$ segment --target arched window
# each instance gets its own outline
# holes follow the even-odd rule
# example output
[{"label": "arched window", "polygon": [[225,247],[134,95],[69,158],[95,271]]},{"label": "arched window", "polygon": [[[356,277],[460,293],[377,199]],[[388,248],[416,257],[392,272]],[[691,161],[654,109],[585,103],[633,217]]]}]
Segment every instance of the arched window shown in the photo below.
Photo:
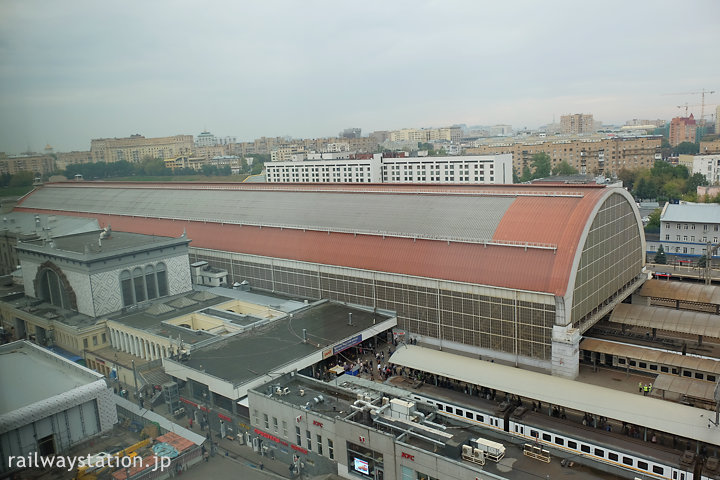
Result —
[{"label": "arched window", "polygon": [[168,296],[168,288],[166,267],[164,263],[161,262],[156,265],[156,274],[158,290],[159,297]]},{"label": "arched window", "polygon": [[131,271],[123,269],[120,273],[120,278],[123,306],[128,306],[168,295],[168,290],[167,273],[165,264],[161,262],[156,265],[147,265],[144,267],[136,267]]},{"label": "arched window", "polygon": [[153,299],[158,297],[156,280],[154,267],[151,265],[145,266],[145,282],[147,290],[147,299]]},{"label": "arched window", "polygon": [[135,304],[132,282],[131,276],[129,270],[123,270],[120,275],[121,291],[122,291],[123,305],[127,306]]},{"label": "arched window", "polygon": [[146,296],[145,283],[143,272],[141,268],[138,267],[134,269],[132,274],[135,297],[135,301],[139,303],[146,300]]},{"label": "arched window", "polygon": [[55,271],[45,268],[47,269],[42,270],[38,278],[38,294],[41,299],[61,308],[71,308],[68,294],[64,287],[60,278]]}]

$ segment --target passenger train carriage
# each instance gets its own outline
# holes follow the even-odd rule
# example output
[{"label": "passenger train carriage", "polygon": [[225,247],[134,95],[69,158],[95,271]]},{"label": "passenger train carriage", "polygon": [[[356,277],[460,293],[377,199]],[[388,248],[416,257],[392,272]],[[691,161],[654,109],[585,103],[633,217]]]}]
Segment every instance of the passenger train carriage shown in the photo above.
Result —
[{"label": "passenger train carriage", "polygon": [[509,409],[501,416],[494,412],[489,412],[477,407],[470,407],[445,400],[413,393],[409,396],[414,400],[437,408],[442,415],[468,423],[508,434],[527,443],[536,443],[560,452],[568,456],[575,455],[624,470],[646,478],[674,480],[712,480],[711,477],[696,474],[694,457],[689,465],[680,464],[680,455],[660,446],[629,438],[618,438],[600,434],[596,429],[571,425],[540,413],[526,412],[521,420],[512,418],[513,407]]}]

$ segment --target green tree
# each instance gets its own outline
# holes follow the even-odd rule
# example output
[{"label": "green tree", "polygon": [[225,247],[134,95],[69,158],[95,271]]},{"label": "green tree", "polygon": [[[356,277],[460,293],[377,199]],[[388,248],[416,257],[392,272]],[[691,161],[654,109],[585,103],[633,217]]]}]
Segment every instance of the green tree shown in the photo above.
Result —
[{"label": "green tree", "polygon": [[635,181],[638,170],[631,170],[624,167],[618,171],[617,175],[618,179],[622,181],[624,186],[628,191],[632,191],[634,186]]},{"label": "green tree", "polygon": [[697,193],[697,186],[705,186],[709,184],[706,177],[700,173],[696,173],[687,179],[685,191],[688,193]]},{"label": "green tree", "polygon": [[521,183],[527,182],[533,179],[533,176],[529,166],[525,165],[522,170],[522,173],[519,179]]},{"label": "green tree", "polygon": [[573,175],[578,174],[578,170],[570,165],[567,161],[563,160],[557,165],[552,169],[552,175]]},{"label": "green tree", "polygon": [[533,170],[532,179],[544,178],[550,176],[551,172],[551,160],[549,155],[543,152],[533,154],[531,165]]},{"label": "green tree", "polygon": [[698,262],[698,264],[697,264],[699,268],[705,268],[706,266],[707,258],[706,254],[703,254],[703,255],[699,257]]},{"label": "green tree", "polygon": [[32,186],[35,176],[34,172],[26,171],[21,171],[11,176],[12,177],[9,182],[9,187],[28,186]]},{"label": "green tree", "polygon": [[683,154],[695,154],[699,153],[699,145],[695,143],[691,142],[682,142],[676,146],[674,150],[678,155]]},{"label": "green tree", "polygon": [[143,159],[140,168],[142,174],[153,176],[158,176],[169,175],[172,173],[171,170],[166,168],[164,160],[157,158],[151,158],[147,157]]},{"label": "green tree", "polygon": [[662,209],[656,208],[649,216],[649,220],[647,224],[644,228],[646,232],[660,232],[660,221],[661,213]]},{"label": "green tree", "polygon": [[659,264],[666,264],[667,262],[666,254],[665,253],[662,245],[660,245],[655,255],[654,259],[654,263]]}]

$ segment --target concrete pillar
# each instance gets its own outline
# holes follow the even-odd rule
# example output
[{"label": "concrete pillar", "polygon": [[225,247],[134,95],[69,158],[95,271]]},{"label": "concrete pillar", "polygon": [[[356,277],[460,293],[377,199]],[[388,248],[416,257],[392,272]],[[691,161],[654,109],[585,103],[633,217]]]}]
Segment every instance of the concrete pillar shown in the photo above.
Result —
[{"label": "concrete pillar", "polygon": [[572,325],[562,326],[554,325],[552,335],[552,375],[557,376],[574,379],[579,375],[579,345],[581,337],[579,329],[572,328]]}]

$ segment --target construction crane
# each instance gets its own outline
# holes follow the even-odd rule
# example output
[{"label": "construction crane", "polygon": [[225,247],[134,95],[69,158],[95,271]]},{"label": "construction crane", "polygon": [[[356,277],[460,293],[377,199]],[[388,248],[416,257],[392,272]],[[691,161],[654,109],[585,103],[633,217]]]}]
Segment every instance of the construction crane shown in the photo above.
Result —
[{"label": "construction crane", "polygon": [[[707,90],[703,88],[701,92],[694,92],[674,93],[668,95],[701,95],[701,113],[700,120],[701,124],[704,124],[704,119],[705,97],[706,93],[707,95],[716,93],[715,91]],[[683,108],[681,105],[677,108]],[[687,115],[687,106],[686,108],[686,117]]]},{"label": "construction crane", "polygon": [[[681,109],[685,109],[685,117],[689,116],[688,115],[688,109],[693,107],[697,107],[712,106],[716,106],[716,104],[708,104],[702,105],[704,104],[699,104],[689,105],[686,101],[686,103],[682,105],[678,105],[677,108]],[[712,114],[708,114],[708,116],[712,117]],[[700,115],[704,116],[704,113]]]}]

